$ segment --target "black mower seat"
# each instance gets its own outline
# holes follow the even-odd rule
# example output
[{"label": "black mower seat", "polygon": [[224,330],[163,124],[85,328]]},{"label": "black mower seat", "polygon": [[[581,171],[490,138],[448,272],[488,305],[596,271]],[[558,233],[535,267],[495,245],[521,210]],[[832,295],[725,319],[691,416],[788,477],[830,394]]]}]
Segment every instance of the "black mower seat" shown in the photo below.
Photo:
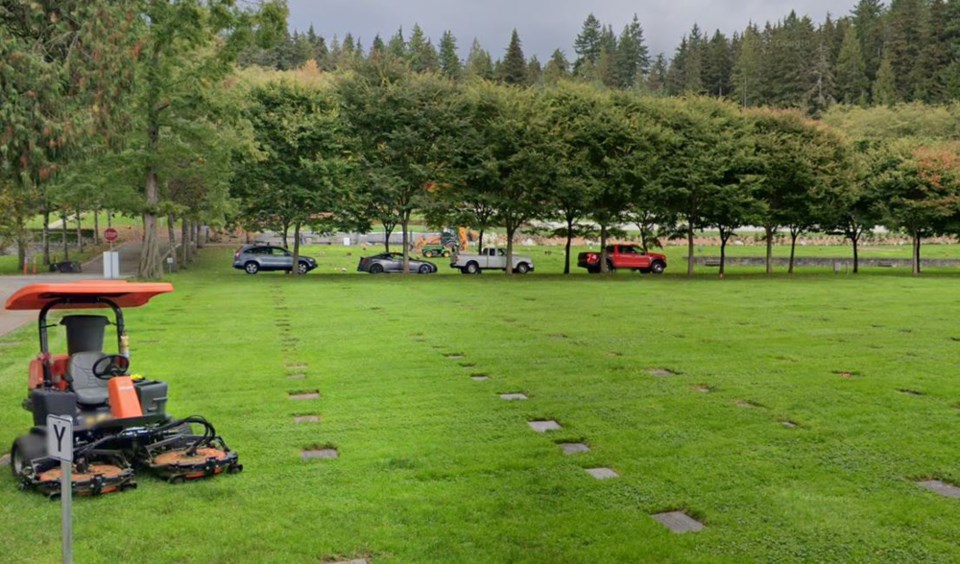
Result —
[{"label": "black mower seat", "polygon": [[87,406],[98,406],[108,403],[108,392],[107,381],[97,378],[94,374],[92,369],[97,360],[105,355],[101,352],[80,352],[72,355],[70,359],[69,373],[73,380],[71,386],[77,397],[78,403]]}]

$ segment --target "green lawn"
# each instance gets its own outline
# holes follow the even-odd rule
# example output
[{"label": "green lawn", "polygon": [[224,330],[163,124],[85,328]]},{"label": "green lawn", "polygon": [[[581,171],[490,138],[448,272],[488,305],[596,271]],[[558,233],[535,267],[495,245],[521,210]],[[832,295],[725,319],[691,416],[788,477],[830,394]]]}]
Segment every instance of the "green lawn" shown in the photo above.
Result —
[{"label": "green lawn", "polygon": [[[170,411],[179,415],[205,414],[238,452],[247,470],[240,475],[175,487],[143,475],[136,491],[75,503],[76,561],[296,562],[365,557],[373,562],[864,561],[960,561],[960,502],[920,489],[913,481],[933,477],[960,484],[958,419],[960,414],[958,275],[946,273],[917,279],[895,272],[880,276],[736,276],[726,279],[618,275],[610,278],[536,274],[512,280],[499,276],[370,277],[321,274],[339,265],[354,270],[358,251],[327,248],[320,272],[300,279],[275,274],[248,276],[229,268],[229,249],[208,249],[199,265],[173,279],[178,291],[128,315],[134,371],[171,383]],[[17,490],[6,472],[0,476],[0,541],[6,561],[55,561],[58,557],[58,505]],[[29,358],[36,352],[33,327],[0,340],[0,442],[9,443],[28,426],[28,414],[20,409]],[[672,535],[650,517],[653,512],[682,509],[708,525],[698,534]],[[335,446],[340,460],[303,462],[301,448]],[[564,430],[543,435],[531,431],[528,420],[556,419]],[[591,452],[564,457],[556,442],[585,441]],[[584,468],[612,467],[621,478],[597,482]],[[320,390],[318,401],[293,402],[288,392]],[[544,270],[556,272],[563,255],[543,255]],[[319,414],[319,424],[293,425],[294,415]],[[529,401],[505,402],[497,394],[526,392]],[[293,365],[306,365],[304,381],[290,380]],[[657,379],[647,371],[668,368],[679,375]],[[276,322],[290,323],[291,344]]]}]

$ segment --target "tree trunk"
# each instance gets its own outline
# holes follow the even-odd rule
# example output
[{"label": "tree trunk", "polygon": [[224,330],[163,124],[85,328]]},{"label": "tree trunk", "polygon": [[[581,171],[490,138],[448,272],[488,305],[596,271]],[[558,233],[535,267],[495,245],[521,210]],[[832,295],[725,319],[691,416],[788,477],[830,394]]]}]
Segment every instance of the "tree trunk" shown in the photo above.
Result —
[{"label": "tree trunk", "polygon": [[101,243],[100,236],[99,209],[95,207],[94,212],[94,242],[98,247]]},{"label": "tree trunk", "polygon": [[388,225],[387,223],[383,223],[384,233],[385,237],[384,242],[385,253],[390,253],[390,238],[395,228],[395,224]]},{"label": "tree trunk", "polygon": [[69,259],[68,230],[67,212],[63,211],[61,213],[61,231],[64,254],[64,261],[68,261]]},{"label": "tree trunk", "polygon": [[610,272],[608,263],[607,246],[607,227],[605,224],[601,224],[600,237],[600,244],[601,248],[600,259],[600,271],[602,274],[606,274]]},{"label": "tree trunk", "polygon": [[791,227],[791,246],[790,257],[789,261],[788,274],[794,274],[795,256],[795,252],[796,242],[800,232],[799,230],[795,230]]},{"label": "tree trunk", "polygon": [[765,225],[766,241],[766,258],[765,262],[766,266],[766,274],[770,275],[773,273],[772,258],[772,253],[773,237],[775,229],[775,226],[769,225]]},{"label": "tree trunk", "polygon": [[484,232],[484,228],[480,228],[479,233],[478,243],[478,247],[477,251],[478,253],[482,252],[483,246]]},{"label": "tree trunk", "polygon": [[112,223],[113,213],[110,209],[107,212],[107,227],[112,227]]},{"label": "tree trunk", "polygon": [[189,254],[190,250],[189,239],[189,223],[184,217],[181,221],[181,239],[182,259],[181,261],[184,267],[190,262],[190,258]]},{"label": "tree trunk", "polygon": [[292,261],[292,273],[296,276],[300,275],[299,265],[300,245],[300,238],[301,222],[297,221],[294,225],[294,247]]},{"label": "tree trunk", "polygon": [[687,235],[688,241],[688,266],[687,271],[688,277],[693,277],[695,272],[694,259],[694,230],[692,221],[688,221]]},{"label": "tree trunk", "polygon": [[49,209],[44,209],[43,216],[43,229],[42,233],[43,243],[43,262],[46,267],[51,263],[50,248],[50,213]]},{"label": "tree trunk", "polygon": [[192,227],[191,231],[192,239],[192,243],[194,250],[198,251],[201,247],[200,238],[200,226],[197,222],[192,222]]},{"label": "tree trunk", "polygon": [[725,253],[727,244],[732,232],[728,232],[721,228],[720,231],[721,240],[720,259],[719,276],[721,279],[725,277]]},{"label": "tree trunk", "polygon": [[144,227],[144,239],[139,262],[138,277],[146,280],[158,279],[163,276],[163,267],[161,263],[160,251],[157,228],[157,216],[154,210],[159,202],[159,185],[156,171],[154,167],[150,166],[147,175],[145,190],[147,211],[143,213]]},{"label": "tree trunk", "polygon": [[850,239],[852,243],[853,251],[853,273],[858,275],[859,271],[859,240],[862,232],[856,230],[850,234]]},{"label": "tree trunk", "polygon": [[174,214],[168,214],[167,219],[167,224],[169,244],[169,256],[174,260],[171,264],[171,272],[178,272],[178,259],[176,249],[175,220]]},{"label": "tree trunk", "polygon": [[79,252],[83,252],[82,222],[81,217],[81,210],[76,208],[76,216],[77,244],[77,248]]},{"label": "tree trunk", "polygon": [[403,274],[409,274],[410,271],[409,266],[410,257],[409,240],[409,213],[403,212],[401,220],[403,253]]},{"label": "tree trunk", "polygon": [[[289,223],[285,221],[283,224],[282,232],[283,248],[289,248],[288,239]],[[198,225],[197,239],[199,245],[199,227]]]},{"label": "tree trunk", "polygon": [[912,269],[913,275],[917,276],[921,274],[921,266],[920,262],[921,254],[921,240],[919,232],[915,232],[913,235]]},{"label": "tree trunk", "polygon": [[571,267],[571,253],[573,233],[573,227],[575,220],[568,217],[567,220],[567,227],[565,249],[565,256],[564,275],[569,275]]},{"label": "tree trunk", "polygon": [[515,232],[518,227],[509,225],[505,227],[507,232],[506,267],[506,274],[511,275],[513,274],[513,241]]},{"label": "tree trunk", "polygon": [[23,273],[27,267],[27,246],[28,242],[27,237],[27,232],[25,220],[22,213],[17,216],[17,242],[18,272]]}]

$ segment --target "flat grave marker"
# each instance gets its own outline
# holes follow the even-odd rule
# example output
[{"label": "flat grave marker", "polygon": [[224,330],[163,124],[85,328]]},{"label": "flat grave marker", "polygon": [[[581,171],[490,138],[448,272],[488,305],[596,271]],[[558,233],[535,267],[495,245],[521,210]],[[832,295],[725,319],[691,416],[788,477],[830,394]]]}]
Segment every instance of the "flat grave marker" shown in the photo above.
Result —
[{"label": "flat grave marker", "polygon": [[320,395],[319,391],[309,391],[305,392],[289,392],[289,398],[294,401],[313,400],[320,399]]},{"label": "flat grave marker", "polygon": [[585,469],[585,471],[596,479],[600,480],[604,480],[618,478],[619,474],[613,470],[609,468],[603,467],[593,468]]},{"label": "flat grave marker", "polygon": [[960,499],[960,487],[938,480],[918,481],[918,485],[926,489],[949,498]]},{"label": "flat grave marker", "polygon": [[586,444],[582,443],[559,443],[559,445],[562,450],[564,454],[568,456],[576,454],[589,452],[590,448]]},{"label": "flat grave marker", "polygon": [[563,428],[554,420],[538,420],[536,421],[529,421],[528,424],[533,430],[539,433],[543,433],[560,430]]},{"label": "flat grave marker", "polygon": [[330,460],[339,458],[339,454],[336,448],[324,448],[322,449],[306,449],[301,452],[301,460]]},{"label": "flat grave marker", "polygon": [[691,532],[698,532],[705,529],[705,525],[682,512],[678,511],[655,514],[651,517],[662,524],[674,533],[681,534]]},{"label": "flat grave marker", "polygon": [[528,396],[522,393],[508,393],[506,394],[501,394],[500,397],[502,400],[509,401],[520,401],[529,400]]}]

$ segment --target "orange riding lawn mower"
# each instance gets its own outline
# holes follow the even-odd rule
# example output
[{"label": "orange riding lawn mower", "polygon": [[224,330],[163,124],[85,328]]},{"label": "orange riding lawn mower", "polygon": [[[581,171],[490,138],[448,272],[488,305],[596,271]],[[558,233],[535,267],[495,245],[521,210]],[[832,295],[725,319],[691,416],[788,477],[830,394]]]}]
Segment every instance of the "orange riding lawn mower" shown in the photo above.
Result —
[{"label": "orange riding lawn mower", "polygon": [[[125,328],[122,308],[141,307],[154,297],[174,291],[172,285],[164,283],[132,283],[124,281],[95,281],[63,284],[34,284],[17,291],[6,303],[7,310],[39,310],[40,354],[30,362],[28,394],[22,406],[33,415],[33,428],[15,440],[10,455],[10,467],[21,488],[39,491],[56,500],[60,495],[61,463],[49,457],[46,449],[47,415],[71,417],[74,429],[72,484],[74,495],[92,496],[136,488],[135,469],[147,469],[172,483],[243,471],[236,453],[230,450],[211,424],[200,416],[176,419],[166,413],[167,383],[130,375],[129,341]],[[58,325],[47,323],[48,313],[53,310],[109,309],[115,314],[112,322],[107,316],[66,313],[59,322],[66,328],[67,354],[50,354],[48,330]],[[118,354],[103,353],[106,330],[109,324],[115,325]]]}]

